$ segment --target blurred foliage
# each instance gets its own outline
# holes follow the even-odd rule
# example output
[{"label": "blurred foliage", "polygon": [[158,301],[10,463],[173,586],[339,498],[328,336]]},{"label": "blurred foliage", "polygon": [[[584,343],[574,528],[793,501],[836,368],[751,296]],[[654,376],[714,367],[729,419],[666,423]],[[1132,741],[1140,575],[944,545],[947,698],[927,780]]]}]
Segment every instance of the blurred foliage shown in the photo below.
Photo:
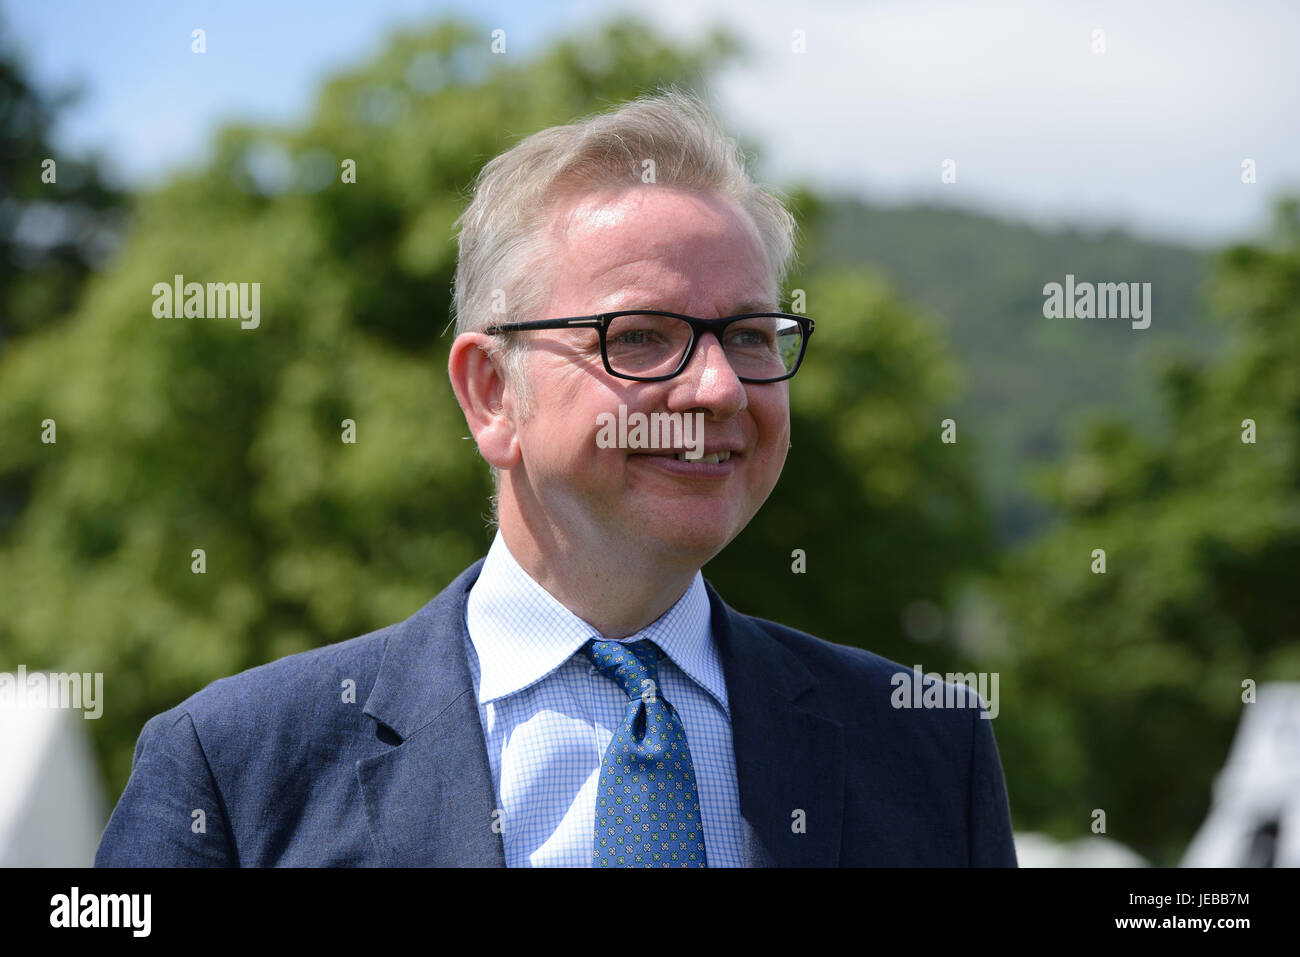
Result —
[{"label": "blurred foliage", "polygon": [[[53,149],[49,134],[58,114],[76,101],[76,91],[49,94],[35,89],[25,76],[25,63],[3,40],[3,26],[0,22],[0,353],[9,339],[39,329],[69,312],[89,275],[109,253],[121,227],[124,196],[106,184],[97,159],[69,157]],[[43,165],[48,159],[56,162],[52,168]]]},{"label": "blurred foliage", "polygon": [[[131,232],[111,269],[96,277],[73,315],[10,348],[0,367],[0,479],[24,485],[31,501],[0,528],[0,650],[6,663],[105,673],[106,714],[93,728],[114,796],[126,782],[134,742],[144,721],[215,679],[293,652],[348,638],[408,617],[487,549],[490,482],[446,379],[450,295],[456,252],[452,228],[480,165],[525,135],[671,84],[690,88],[740,50],[730,39],[712,35],[692,49],[675,49],[635,22],[619,21],[563,41],[526,63],[490,54],[484,29],[449,20],[421,35],[399,35],[373,63],[327,82],[310,121],[298,129],[229,128],[220,132],[210,164],[137,199]],[[939,401],[955,383],[937,336],[876,278],[829,270],[795,277],[820,323],[807,367],[793,387],[795,445],[778,491],[749,532],[706,571],[735,605],[843,641],[897,649],[899,607],[914,596],[941,600],[946,581],[980,550],[980,508],[958,446],[938,446]],[[154,318],[152,286],[177,274],[192,282],[261,282],[261,327],[244,331],[235,320]],[[816,199],[793,197],[807,228],[815,231]],[[807,548],[812,572],[793,576],[789,553]],[[42,444],[40,422],[57,421],[57,444]],[[191,573],[191,550],[206,550],[206,574]],[[340,441],[344,418],[356,421],[356,445]],[[344,159],[356,162],[356,184],[339,181]]]},{"label": "blurred foliage", "polygon": [[[991,588],[1003,620],[988,631],[1004,631],[1001,658],[1003,709],[996,728],[1018,820],[1069,838],[1088,832],[1093,808],[1107,811],[1107,834],[1160,863],[1174,864],[1208,808],[1212,779],[1222,765],[1243,707],[1243,681],[1300,680],[1300,366],[1300,206],[1284,201],[1271,242],[1233,247],[1221,255],[1211,291],[1231,341],[1225,356],[1212,365],[1170,360],[1159,377],[1169,426],[1163,439],[1144,439],[1128,424],[1107,417],[1092,423],[1066,462],[1042,475],[1041,492],[1066,515],[1062,525],[1005,562]],[[1092,574],[1092,550],[1105,549],[1106,574]],[[1256,444],[1242,442],[1245,419],[1256,422]]]}]

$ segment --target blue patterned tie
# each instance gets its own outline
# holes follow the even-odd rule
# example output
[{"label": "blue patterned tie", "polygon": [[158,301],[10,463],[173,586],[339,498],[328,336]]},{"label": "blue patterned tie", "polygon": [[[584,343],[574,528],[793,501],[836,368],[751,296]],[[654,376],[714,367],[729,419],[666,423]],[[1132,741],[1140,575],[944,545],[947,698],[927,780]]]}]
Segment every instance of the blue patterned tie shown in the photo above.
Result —
[{"label": "blue patterned tie", "polygon": [[699,797],[684,728],[674,708],[659,694],[656,647],[647,640],[626,644],[605,640],[589,640],[582,650],[601,673],[617,682],[630,699],[625,720],[613,737],[601,765],[594,824],[593,866],[603,867],[707,867]]}]

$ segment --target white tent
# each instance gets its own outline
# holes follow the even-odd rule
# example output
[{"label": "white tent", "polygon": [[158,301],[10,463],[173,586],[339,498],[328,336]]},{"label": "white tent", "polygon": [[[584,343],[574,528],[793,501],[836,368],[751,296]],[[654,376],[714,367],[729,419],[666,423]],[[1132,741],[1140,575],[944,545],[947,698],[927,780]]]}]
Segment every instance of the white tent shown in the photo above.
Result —
[{"label": "white tent", "polygon": [[1087,835],[1068,842],[1058,842],[1045,835],[1034,832],[1018,832],[1013,836],[1019,866],[1023,868],[1090,868],[1147,867],[1149,862],[1123,844],[1100,835]]},{"label": "white tent", "polygon": [[28,704],[0,708],[0,867],[90,866],[107,819],[102,788],[81,710]]},{"label": "white tent", "polygon": [[1278,683],[1259,684],[1255,703],[1247,703],[1227,761],[1215,781],[1210,812],[1184,856],[1182,866],[1197,867],[1300,866],[1300,683]]}]

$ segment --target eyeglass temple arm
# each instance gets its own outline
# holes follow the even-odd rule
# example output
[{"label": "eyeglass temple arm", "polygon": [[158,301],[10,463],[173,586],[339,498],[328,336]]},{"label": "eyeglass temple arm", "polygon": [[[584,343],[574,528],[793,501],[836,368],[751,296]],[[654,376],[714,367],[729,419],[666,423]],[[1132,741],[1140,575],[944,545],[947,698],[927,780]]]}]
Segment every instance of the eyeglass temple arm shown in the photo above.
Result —
[{"label": "eyeglass temple arm", "polygon": [[576,317],[569,319],[555,319],[535,320],[522,322],[495,324],[484,330],[486,334],[493,334],[498,332],[521,331],[533,329],[590,328],[598,327],[603,323],[604,316],[590,316],[588,317]]}]

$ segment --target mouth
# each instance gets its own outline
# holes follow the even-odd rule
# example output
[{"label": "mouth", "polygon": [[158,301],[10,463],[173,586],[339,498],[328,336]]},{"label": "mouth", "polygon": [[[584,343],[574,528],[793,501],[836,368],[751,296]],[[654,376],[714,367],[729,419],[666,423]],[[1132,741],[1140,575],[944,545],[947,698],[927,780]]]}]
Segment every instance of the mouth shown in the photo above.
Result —
[{"label": "mouth", "polygon": [[724,480],[736,472],[744,458],[742,452],[725,449],[716,449],[699,457],[688,457],[687,450],[648,451],[631,454],[629,461],[641,461],[657,471],[683,479],[702,480]]},{"label": "mouth", "polygon": [[687,452],[678,452],[674,454],[674,458],[678,461],[684,461],[702,464],[718,464],[728,461],[732,454],[730,450],[722,450],[703,455],[702,457],[689,457]]}]

